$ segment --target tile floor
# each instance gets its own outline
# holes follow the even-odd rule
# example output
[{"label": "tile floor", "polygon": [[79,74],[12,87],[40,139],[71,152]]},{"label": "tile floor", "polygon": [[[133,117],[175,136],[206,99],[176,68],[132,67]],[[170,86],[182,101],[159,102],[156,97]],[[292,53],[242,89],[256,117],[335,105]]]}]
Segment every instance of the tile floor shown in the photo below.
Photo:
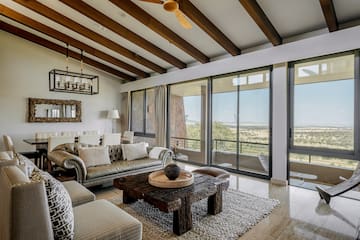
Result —
[{"label": "tile floor", "polygon": [[[341,197],[332,198],[330,206],[319,200],[318,192],[302,188],[291,186],[282,186],[272,185],[269,181],[245,176],[236,174],[231,174],[230,181],[230,188],[236,189],[245,192],[259,196],[264,197],[279,199],[281,203],[272,213],[240,238],[241,240],[252,239],[263,239],[276,240],[289,239],[293,240],[300,239],[359,239],[360,213],[360,201],[350,199]],[[122,200],[122,191],[111,187],[94,190],[98,199],[108,199],[119,198],[120,203]],[[181,164],[185,169],[190,171],[196,168],[196,166]]]}]

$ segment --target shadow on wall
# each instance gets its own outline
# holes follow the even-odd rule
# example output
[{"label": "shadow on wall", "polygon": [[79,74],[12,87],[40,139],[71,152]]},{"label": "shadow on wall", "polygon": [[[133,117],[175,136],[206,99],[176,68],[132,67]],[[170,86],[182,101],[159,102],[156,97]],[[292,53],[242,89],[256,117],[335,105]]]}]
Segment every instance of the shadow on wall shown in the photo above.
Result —
[{"label": "shadow on wall", "polygon": [[106,119],[107,118],[108,110],[102,110],[104,111],[100,111],[99,114],[99,118],[104,119]]}]

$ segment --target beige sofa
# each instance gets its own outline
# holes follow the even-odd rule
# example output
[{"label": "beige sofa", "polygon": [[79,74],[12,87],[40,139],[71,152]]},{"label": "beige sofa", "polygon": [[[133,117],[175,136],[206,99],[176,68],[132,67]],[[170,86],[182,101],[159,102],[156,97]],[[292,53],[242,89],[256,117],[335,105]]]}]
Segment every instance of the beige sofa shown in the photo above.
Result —
[{"label": "beige sofa", "polygon": [[[111,162],[111,164],[90,167],[86,167],[84,161],[78,156],[62,149],[60,150],[55,150],[48,153],[48,159],[57,165],[65,169],[75,169],[77,181],[87,187],[106,183],[120,177],[130,175],[154,171],[164,168],[165,164],[172,159],[172,152],[167,149],[163,149],[158,156],[158,159],[151,159],[147,157],[131,161],[123,160],[122,154],[121,145],[109,146],[109,155]],[[148,147],[148,151],[152,150]]]},{"label": "beige sofa", "polygon": [[[21,240],[30,239],[45,240],[54,239],[50,217],[47,197],[44,182],[31,182],[21,169],[15,165],[0,167],[0,239],[5,240]],[[69,194],[73,204],[74,224],[74,239],[130,239],[128,240],[142,239],[142,224],[136,219],[108,201],[104,200],[96,200],[93,194],[80,184],[75,181],[65,182],[64,185]]]}]

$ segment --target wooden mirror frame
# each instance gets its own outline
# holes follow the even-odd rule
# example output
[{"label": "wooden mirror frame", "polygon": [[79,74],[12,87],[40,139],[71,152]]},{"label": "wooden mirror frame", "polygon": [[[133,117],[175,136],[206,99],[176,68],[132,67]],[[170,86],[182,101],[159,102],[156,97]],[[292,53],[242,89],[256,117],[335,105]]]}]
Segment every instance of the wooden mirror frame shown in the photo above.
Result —
[{"label": "wooden mirror frame", "polygon": [[[33,98],[29,98],[28,121],[29,122],[81,122],[81,101],[71,100],[48,99]],[[51,118],[47,117],[36,117],[36,105],[38,104],[42,104],[61,105],[75,105],[76,107],[76,114],[74,118],[62,117],[57,118],[55,117]]]}]

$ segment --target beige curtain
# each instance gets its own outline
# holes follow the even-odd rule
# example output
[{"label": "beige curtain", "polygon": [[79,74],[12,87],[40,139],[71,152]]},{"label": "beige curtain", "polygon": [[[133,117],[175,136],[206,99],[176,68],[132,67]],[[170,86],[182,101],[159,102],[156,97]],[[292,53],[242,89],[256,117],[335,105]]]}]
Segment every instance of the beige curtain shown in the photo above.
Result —
[{"label": "beige curtain", "polygon": [[156,122],[155,126],[156,142],[157,146],[166,147],[166,86],[163,85],[161,86],[156,87],[155,92],[155,116]]}]

